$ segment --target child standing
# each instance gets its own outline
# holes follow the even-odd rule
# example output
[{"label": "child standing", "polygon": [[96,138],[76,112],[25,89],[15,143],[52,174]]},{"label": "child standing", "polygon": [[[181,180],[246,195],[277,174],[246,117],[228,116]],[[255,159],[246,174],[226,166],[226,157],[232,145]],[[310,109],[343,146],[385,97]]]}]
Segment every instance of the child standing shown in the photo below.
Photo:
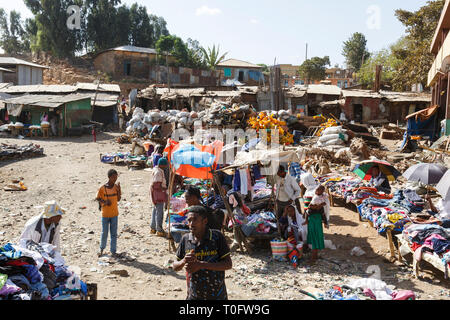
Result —
[{"label": "child standing", "polygon": [[308,245],[312,245],[312,249],[311,264],[317,262],[319,250],[325,249],[324,236],[322,222],[329,228],[328,219],[323,217],[328,217],[324,208],[329,207],[329,200],[327,195],[325,192],[325,186],[320,186],[316,189],[315,196],[309,205],[306,216],[306,220],[304,225],[308,225],[308,230],[307,241]]},{"label": "child standing", "polygon": [[121,199],[121,189],[120,182],[116,184],[118,178],[118,174],[116,170],[111,169],[108,172],[109,181],[99,189],[96,200],[99,201],[99,206],[102,212],[102,231],[99,257],[103,255],[103,252],[106,246],[108,235],[108,229],[111,234],[110,244],[111,254],[115,257],[117,254],[116,250],[117,248],[117,240],[118,218],[119,213],[118,210],[118,203]]}]

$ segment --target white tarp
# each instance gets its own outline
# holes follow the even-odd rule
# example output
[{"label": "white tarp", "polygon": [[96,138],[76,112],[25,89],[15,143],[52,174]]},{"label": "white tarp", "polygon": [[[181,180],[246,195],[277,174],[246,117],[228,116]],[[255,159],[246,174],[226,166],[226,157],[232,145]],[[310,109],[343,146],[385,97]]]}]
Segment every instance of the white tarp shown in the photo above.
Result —
[{"label": "white tarp", "polygon": [[16,117],[20,116],[21,112],[22,112],[23,106],[22,104],[7,104],[7,109],[9,116],[13,116]]}]

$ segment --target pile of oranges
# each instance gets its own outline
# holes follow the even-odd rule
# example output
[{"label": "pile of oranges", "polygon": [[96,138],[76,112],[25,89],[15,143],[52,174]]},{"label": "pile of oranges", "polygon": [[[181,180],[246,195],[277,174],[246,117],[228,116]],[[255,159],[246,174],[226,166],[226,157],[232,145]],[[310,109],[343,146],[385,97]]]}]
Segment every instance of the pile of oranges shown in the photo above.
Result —
[{"label": "pile of oranges", "polygon": [[259,136],[261,130],[267,130],[267,141],[269,144],[272,140],[272,134],[273,130],[278,130],[279,136],[279,143],[283,145],[290,145],[294,143],[294,138],[293,134],[289,133],[287,125],[285,121],[281,121],[275,118],[273,114],[269,116],[266,112],[262,112],[256,117],[251,117],[248,121],[249,126],[257,131]]}]

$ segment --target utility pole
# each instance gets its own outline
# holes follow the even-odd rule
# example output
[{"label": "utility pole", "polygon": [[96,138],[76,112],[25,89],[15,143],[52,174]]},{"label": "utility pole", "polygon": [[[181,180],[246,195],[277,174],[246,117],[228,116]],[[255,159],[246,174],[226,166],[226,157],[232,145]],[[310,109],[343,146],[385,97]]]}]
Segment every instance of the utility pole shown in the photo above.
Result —
[{"label": "utility pole", "polygon": [[[306,43],[306,50],[305,59],[305,63],[308,59],[308,43]],[[305,84],[307,88],[309,84],[309,81],[307,80],[309,80],[307,75],[304,76],[306,76],[305,80]]]},{"label": "utility pole", "polygon": [[168,90],[169,94],[170,92],[170,71],[168,63],[168,52],[166,52],[166,60],[167,74]]}]

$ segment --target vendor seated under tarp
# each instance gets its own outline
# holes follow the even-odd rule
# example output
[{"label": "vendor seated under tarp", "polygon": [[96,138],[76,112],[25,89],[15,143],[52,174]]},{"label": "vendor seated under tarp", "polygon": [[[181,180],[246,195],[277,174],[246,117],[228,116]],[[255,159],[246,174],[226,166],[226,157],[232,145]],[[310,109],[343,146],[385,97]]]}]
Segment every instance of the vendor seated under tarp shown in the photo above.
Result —
[{"label": "vendor seated under tarp", "polygon": [[388,179],[385,174],[383,174],[378,166],[374,166],[371,170],[372,170],[372,178],[369,183],[370,186],[376,188],[378,192],[383,192],[386,194],[390,194],[391,192],[391,187]]}]

